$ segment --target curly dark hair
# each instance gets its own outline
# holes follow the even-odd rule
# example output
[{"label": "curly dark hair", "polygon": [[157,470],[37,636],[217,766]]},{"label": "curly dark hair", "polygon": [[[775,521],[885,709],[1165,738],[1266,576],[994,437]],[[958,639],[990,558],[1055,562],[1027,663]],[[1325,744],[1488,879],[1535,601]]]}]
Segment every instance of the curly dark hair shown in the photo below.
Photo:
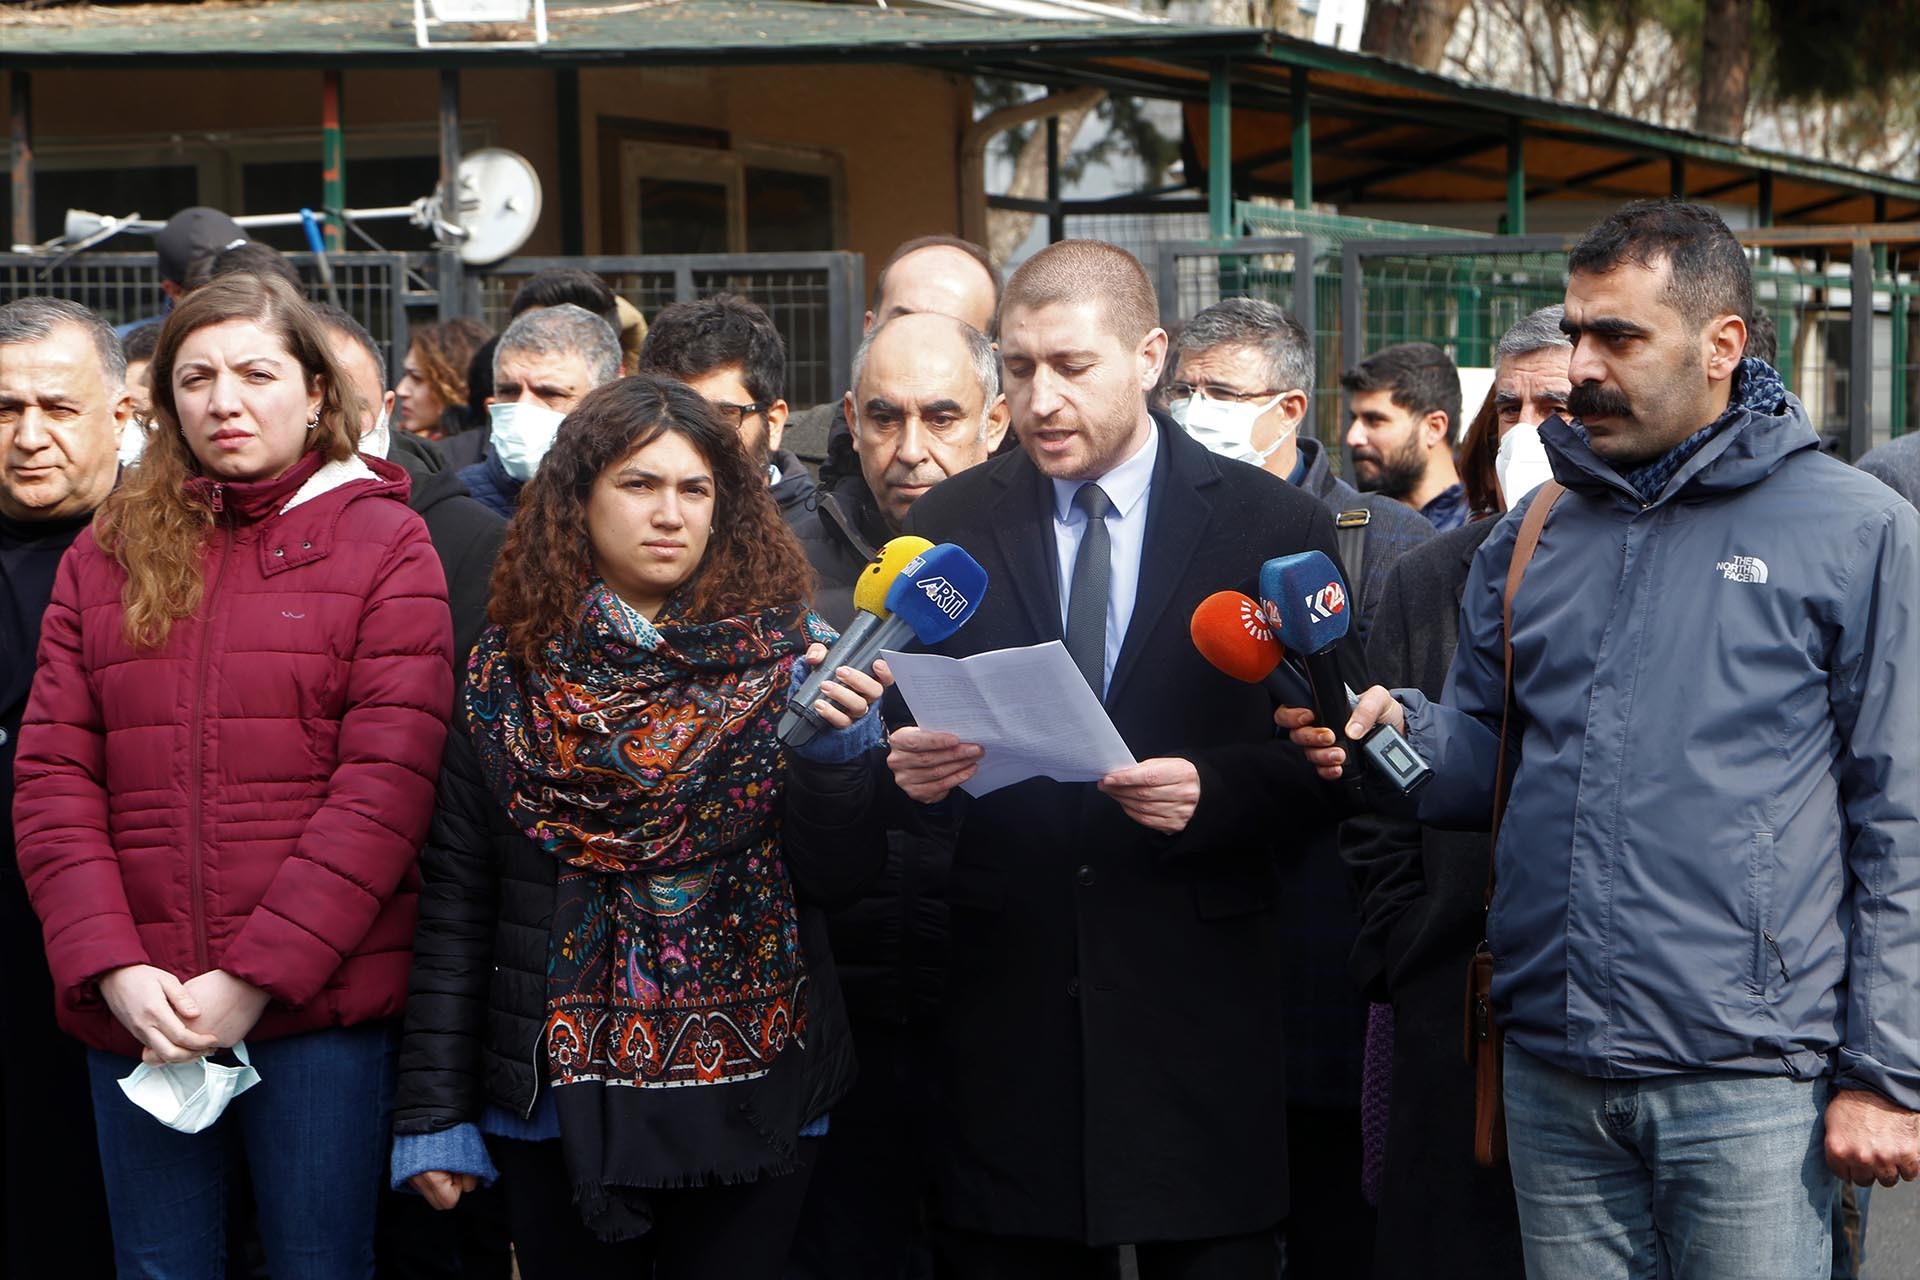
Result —
[{"label": "curly dark hair", "polygon": [[543,666],[543,647],[556,636],[575,636],[582,614],[583,588],[595,573],[585,517],[589,496],[604,472],[671,431],[684,437],[710,466],[714,482],[714,521],[705,556],[691,578],[674,592],[691,620],[712,620],[779,606],[803,609],[812,592],[813,574],[804,550],[781,516],[762,471],[749,459],[737,430],[719,420],[706,399],[683,384],[666,378],[641,375],[616,380],[594,389],[568,414],[532,480],[523,489],[492,579],[489,618],[506,630],[507,651],[527,667]]}]

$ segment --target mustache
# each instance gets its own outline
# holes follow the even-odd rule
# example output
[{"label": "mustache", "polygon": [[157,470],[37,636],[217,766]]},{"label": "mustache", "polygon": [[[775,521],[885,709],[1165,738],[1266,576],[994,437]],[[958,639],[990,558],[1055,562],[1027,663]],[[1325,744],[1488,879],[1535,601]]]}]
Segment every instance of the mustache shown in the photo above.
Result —
[{"label": "mustache", "polygon": [[1624,417],[1632,415],[1630,403],[1620,391],[1594,383],[1584,383],[1570,389],[1567,399],[1567,410],[1581,419],[1592,418]]}]

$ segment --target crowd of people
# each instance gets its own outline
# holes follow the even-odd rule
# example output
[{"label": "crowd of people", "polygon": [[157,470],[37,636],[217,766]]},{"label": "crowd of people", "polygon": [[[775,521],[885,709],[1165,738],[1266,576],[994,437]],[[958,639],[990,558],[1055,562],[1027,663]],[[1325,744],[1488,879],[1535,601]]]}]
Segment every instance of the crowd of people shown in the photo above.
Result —
[{"label": "crowd of people", "polygon": [[[1569,253],[1567,296],[1502,334],[1485,404],[1465,406],[1454,362],[1428,343],[1389,345],[1341,373],[1350,475],[1316,433],[1313,337],[1270,302],[1229,297],[1166,329],[1147,272],[1115,245],[1063,240],[1003,277],[980,247],[945,235],[907,241],[879,270],[844,396],[790,407],[783,335],[760,306],[727,294],[640,314],[590,271],[546,271],[525,282],[499,335],[468,319],[416,327],[393,387],[376,339],[215,210],[185,210],[157,238],[166,312],[118,331],[74,301],[34,296],[0,306],[0,902],[5,918],[4,1255],[8,1275],[729,1279],[734,1280],[1310,1280],[1365,1276],[1841,1280],[1860,1268],[1869,1188],[1920,1175],[1920,436],[1841,464],[1780,380],[1743,251],[1711,210],[1666,200],[1616,210]],[[1033,777],[975,795],[983,746],[915,722],[884,661],[828,672],[812,738],[788,746],[777,723],[854,616],[860,581],[891,541],[963,547],[987,572],[985,600],[937,651],[952,658],[1060,641],[1137,762],[1089,783]],[[1211,665],[1189,627],[1216,592],[1258,594],[1273,562],[1317,551],[1342,568],[1348,641],[1323,655],[1357,700],[1316,706],[1310,684],[1239,679]],[[1355,746],[1388,725],[1433,771],[1409,794],[1362,768]]]}]

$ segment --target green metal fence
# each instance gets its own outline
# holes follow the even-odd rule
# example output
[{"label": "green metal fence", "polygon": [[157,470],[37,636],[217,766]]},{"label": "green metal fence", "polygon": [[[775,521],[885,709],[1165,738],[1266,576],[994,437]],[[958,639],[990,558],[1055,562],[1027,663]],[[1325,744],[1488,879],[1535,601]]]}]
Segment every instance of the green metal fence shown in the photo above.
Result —
[{"label": "green metal fence", "polygon": [[[1342,340],[1343,248],[1348,242],[1385,240],[1414,243],[1435,239],[1460,240],[1468,234],[1454,229],[1239,202],[1235,214],[1243,237],[1227,246],[1200,240],[1158,245],[1154,263],[1164,322],[1171,326],[1225,297],[1254,295],[1287,308],[1313,336],[1317,375],[1313,407],[1302,427],[1303,432],[1331,445],[1329,453],[1337,462],[1345,425],[1338,375],[1346,365]],[[1491,245],[1494,237],[1478,237]]]},{"label": "green metal fence", "polygon": [[[1175,323],[1223,297],[1242,294],[1267,298],[1294,311],[1314,335],[1318,376],[1315,407],[1307,430],[1324,441],[1338,442],[1345,425],[1337,375],[1370,352],[1399,341],[1432,341],[1463,367],[1489,367],[1499,335],[1524,315],[1564,297],[1566,240],[1560,236],[1496,237],[1443,233],[1441,229],[1240,205],[1241,240],[1162,245],[1158,272],[1165,320]],[[1864,240],[1852,246],[1752,247],[1757,307],[1778,332],[1774,362],[1834,451],[1850,458],[1920,425],[1920,274],[1889,267],[1885,251]],[[1770,233],[1752,232],[1747,240],[1767,240]]]},{"label": "green metal fence", "polygon": [[[1756,310],[1771,320],[1777,335],[1773,362],[1833,451],[1851,459],[1905,431],[1915,418],[1916,362],[1912,327],[1920,283],[1887,267],[1861,243],[1846,257],[1833,257],[1824,249],[1785,256],[1753,249]],[[1489,367],[1499,334],[1529,311],[1562,300],[1565,282],[1565,241],[1557,237],[1506,237],[1495,239],[1350,241],[1343,247],[1342,356],[1347,365],[1388,342],[1425,341],[1441,346],[1462,366]]]}]

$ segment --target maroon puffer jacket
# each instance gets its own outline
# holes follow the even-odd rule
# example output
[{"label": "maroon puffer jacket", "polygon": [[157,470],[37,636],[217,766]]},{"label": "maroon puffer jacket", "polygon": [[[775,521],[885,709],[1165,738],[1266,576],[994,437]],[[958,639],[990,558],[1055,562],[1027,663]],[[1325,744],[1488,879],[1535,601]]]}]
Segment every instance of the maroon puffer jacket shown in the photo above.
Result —
[{"label": "maroon puffer jacket", "polygon": [[273,998],[251,1039],[393,1016],[404,1006],[417,899],[416,855],[429,825],[452,696],[451,631],[443,573],[420,518],[406,507],[406,473],[381,459],[321,464],[316,454],[276,481],[216,486],[216,525],[203,554],[204,601],[197,615],[175,624],[163,648],[135,651],[123,635],[122,570],[85,532],[63,559],[43,628],[35,682],[20,734],[15,813],[19,865],[44,928],[61,1027],[89,1045],[131,1056],[139,1047],[105,1007],[96,980],[118,966],[152,963],[184,980],[217,967],[266,989]]}]

